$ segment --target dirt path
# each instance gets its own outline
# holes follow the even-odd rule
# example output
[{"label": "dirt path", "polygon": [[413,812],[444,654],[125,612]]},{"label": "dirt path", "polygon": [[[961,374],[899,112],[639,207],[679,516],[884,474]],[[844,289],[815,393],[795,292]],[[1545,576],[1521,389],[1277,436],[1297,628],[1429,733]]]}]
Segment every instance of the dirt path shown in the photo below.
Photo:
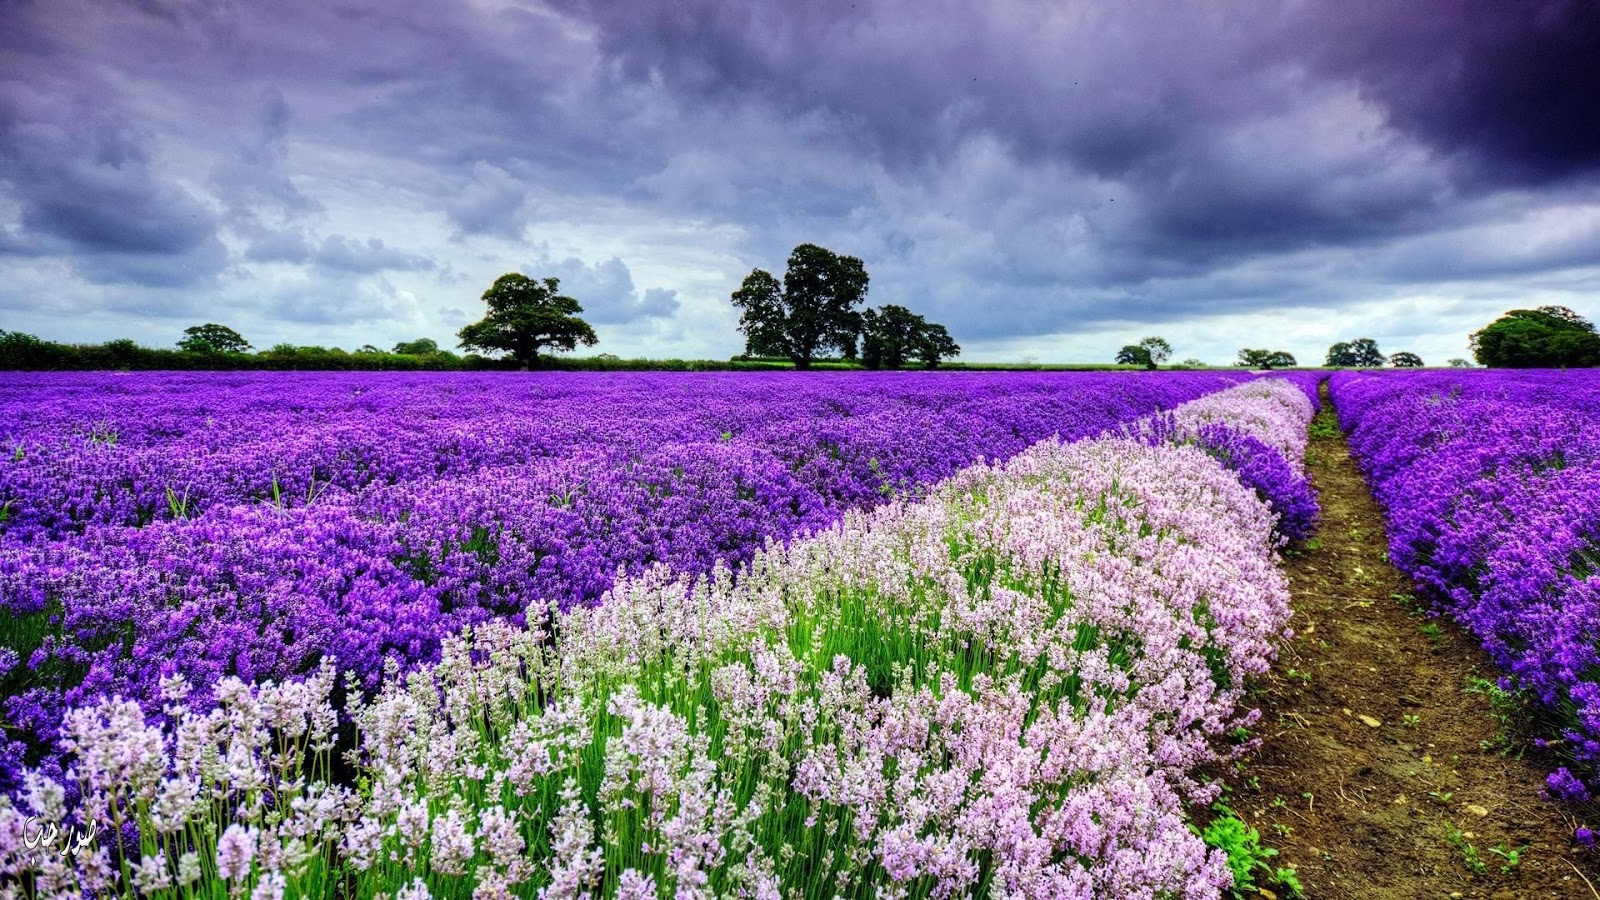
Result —
[{"label": "dirt path", "polygon": [[1292,582],[1297,638],[1286,648],[1273,675],[1261,685],[1261,746],[1230,775],[1230,805],[1282,854],[1277,862],[1296,866],[1307,898],[1492,898],[1600,898],[1574,868],[1600,887],[1594,853],[1572,846],[1572,818],[1543,796],[1544,761],[1519,758],[1489,696],[1466,688],[1494,675],[1489,661],[1473,640],[1448,620],[1427,618],[1414,606],[1407,578],[1388,563],[1382,516],[1328,412],[1315,425],[1307,462],[1320,492],[1323,519],[1319,535],[1285,561]]}]

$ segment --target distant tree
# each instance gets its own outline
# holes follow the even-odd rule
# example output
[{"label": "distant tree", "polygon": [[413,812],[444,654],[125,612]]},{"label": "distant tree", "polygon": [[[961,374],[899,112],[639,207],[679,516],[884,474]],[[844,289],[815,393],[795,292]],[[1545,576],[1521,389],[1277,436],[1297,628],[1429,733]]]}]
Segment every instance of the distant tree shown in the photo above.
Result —
[{"label": "distant tree", "polygon": [[1148,349],[1140,345],[1133,344],[1123,346],[1118,352],[1115,358],[1116,363],[1122,365],[1138,365],[1150,369],[1157,368]]},{"label": "distant tree", "polygon": [[121,338],[106,341],[102,346],[107,358],[120,367],[127,367],[132,365],[139,356],[140,348],[133,339]]},{"label": "distant tree", "polygon": [[1165,339],[1158,336],[1150,336],[1142,339],[1138,345],[1149,353],[1152,368],[1165,362],[1171,357],[1173,350],[1171,346]]},{"label": "distant tree", "polygon": [[878,309],[867,309],[861,315],[861,360],[868,369],[900,369],[912,355],[927,323],[923,317],[899,305],[886,305]]},{"label": "distant tree", "polygon": [[924,368],[934,370],[943,359],[960,355],[960,348],[943,325],[929,322],[918,339],[916,351],[917,358]]},{"label": "distant tree", "polygon": [[1203,361],[1197,358],[1188,358],[1177,364],[1186,368],[1204,368],[1207,364]]},{"label": "distant tree", "polygon": [[913,358],[926,368],[935,368],[942,358],[959,355],[960,349],[942,325],[929,322],[922,316],[898,305],[886,305],[878,309],[867,309],[861,315],[861,361],[868,369],[899,369]]},{"label": "distant tree", "polygon": [[1258,369],[1268,369],[1294,367],[1297,363],[1293,355],[1285,351],[1246,348],[1239,351],[1239,356],[1234,365],[1244,367]]},{"label": "distant tree", "polygon": [[1360,338],[1353,341],[1334,343],[1328,350],[1325,365],[1331,367],[1368,368],[1381,367],[1386,361],[1376,342],[1369,338]]},{"label": "distant tree", "polygon": [[1389,360],[1390,365],[1397,368],[1420,368],[1424,366],[1424,361],[1417,354],[1406,351],[1400,351],[1390,355]]},{"label": "distant tree", "polygon": [[10,370],[48,368],[55,362],[60,346],[28,333],[0,329],[0,368]]},{"label": "distant tree", "polygon": [[1470,361],[1463,358],[1450,358],[1447,363],[1451,368],[1471,368],[1474,364]]},{"label": "distant tree", "polygon": [[559,294],[559,278],[550,277],[537,281],[519,273],[507,273],[499,278],[482,296],[488,307],[488,313],[484,319],[463,328],[458,332],[459,346],[466,350],[509,353],[524,370],[538,365],[540,348],[570,351],[580,344],[592,347],[598,340],[591,326],[577,315],[583,311],[578,300]]},{"label": "distant tree", "polygon": [[820,353],[831,348],[850,358],[855,355],[856,337],[862,327],[862,316],[854,309],[864,301],[870,279],[860,258],[839,255],[814,244],[802,244],[792,250],[782,284],[770,273],[755,268],[731,297],[733,305],[741,310],[740,328],[746,337],[746,355],[760,357],[788,357],[798,369],[806,370]]},{"label": "distant tree", "polygon": [[367,343],[369,344],[364,344],[355,351],[355,353],[365,355],[381,354],[383,351],[374,345]]},{"label": "distant tree", "polygon": [[212,323],[202,325],[192,326],[184,330],[184,337],[176,344],[179,349],[187,352],[202,353],[242,353],[251,349],[251,345],[236,331],[228,327]]},{"label": "distant tree", "polygon": [[428,355],[438,353],[440,349],[435,340],[424,337],[414,340],[397,343],[391,351],[396,354],[409,355]]},{"label": "distant tree", "polygon": [[1490,367],[1524,368],[1543,367],[1586,367],[1600,365],[1600,338],[1593,324],[1566,307],[1546,306],[1533,309],[1511,310],[1499,319],[1469,337],[1474,358],[1481,364]]}]

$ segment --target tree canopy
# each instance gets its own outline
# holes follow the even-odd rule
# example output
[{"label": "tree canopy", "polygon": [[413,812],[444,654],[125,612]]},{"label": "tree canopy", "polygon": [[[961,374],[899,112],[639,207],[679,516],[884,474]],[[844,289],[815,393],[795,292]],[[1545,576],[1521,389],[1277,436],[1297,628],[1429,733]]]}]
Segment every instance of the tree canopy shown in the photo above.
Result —
[{"label": "tree canopy", "polygon": [[480,321],[462,328],[458,334],[460,347],[468,350],[509,353],[524,369],[537,366],[541,348],[569,351],[580,345],[593,346],[598,340],[592,327],[579,316],[583,308],[577,300],[559,293],[559,278],[550,277],[537,281],[516,272],[500,276],[482,296],[488,307],[488,314]]},{"label": "tree canopy", "polygon": [[1151,369],[1157,368],[1149,350],[1139,344],[1131,344],[1121,347],[1115,358],[1115,363],[1123,365],[1136,365]]},{"label": "tree canopy", "polygon": [[399,342],[393,348],[392,353],[407,355],[425,355],[439,352],[439,347],[436,341],[430,338],[424,337],[415,340]]},{"label": "tree canopy", "polygon": [[1114,360],[1120,365],[1139,365],[1152,370],[1170,358],[1173,352],[1171,345],[1164,338],[1157,336],[1150,336],[1142,339],[1136,344],[1125,345],[1118,352]]},{"label": "tree canopy", "polygon": [[740,328],[746,337],[746,353],[755,356],[781,356],[789,358],[797,369],[808,369],[812,361],[825,350],[833,349],[848,357],[855,356],[857,336],[862,327],[862,317],[855,308],[864,302],[870,279],[860,258],[839,255],[817,245],[803,243],[792,250],[782,284],[771,274],[755,268],[732,295],[732,304],[741,310]]},{"label": "tree canopy", "polygon": [[1397,368],[1420,368],[1424,366],[1424,362],[1419,355],[1408,351],[1400,351],[1390,355],[1389,360],[1390,365]]},{"label": "tree canopy", "polygon": [[942,324],[928,323],[917,341],[916,356],[925,369],[935,369],[942,359],[960,355],[960,347]]},{"label": "tree canopy", "polygon": [[1165,362],[1171,358],[1173,351],[1172,347],[1164,338],[1157,336],[1149,336],[1144,338],[1137,344],[1149,354],[1151,367],[1153,368]]},{"label": "tree canopy", "polygon": [[1245,367],[1257,369],[1268,369],[1294,367],[1297,363],[1295,357],[1287,351],[1245,348],[1240,350],[1235,365]]},{"label": "tree canopy", "polygon": [[1600,365],[1600,337],[1593,324],[1566,307],[1545,306],[1534,309],[1513,310],[1469,337],[1473,355],[1480,364],[1491,367],[1530,368],[1584,367]]},{"label": "tree canopy", "polygon": [[1325,365],[1329,367],[1374,368],[1383,366],[1387,360],[1374,339],[1368,338],[1359,338],[1353,341],[1336,343],[1330,346],[1326,358]]},{"label": "tree canopy", "polygon": [[251,349],[251,345],[236,331],[229,327],[213,323],[202,324],[184,329],[184,337],[176,344],[179,349],[187,352],[204,353],[241,353]]},{"label": "tree canopy", "polygon": [[927,368],[935,368],[942,358],[959,355],[960,349],[942,325],[928,322],[924,317],[902,306],[886,305],[878,309],[868,309],[861,314],[861,360],[868,369],[897,369],[913,358]]}]

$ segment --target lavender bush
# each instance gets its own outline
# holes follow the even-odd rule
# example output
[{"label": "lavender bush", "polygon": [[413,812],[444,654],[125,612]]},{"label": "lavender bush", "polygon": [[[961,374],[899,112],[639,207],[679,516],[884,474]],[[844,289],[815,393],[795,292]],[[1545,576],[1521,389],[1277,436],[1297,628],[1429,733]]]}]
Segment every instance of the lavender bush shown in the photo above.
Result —
[{"label": "lavender bush", "polygon": [[[338,674],[327,658],[305,680],[249,686],[232,674],[220,677],[203,705],[181,673],[159,680],[166,716],[151,720],[137,702],[101,697],[65,713],[68,792],[37,775],[0,807],[0,881],[44,896],[457,897],[836,897],[1215,898],[1231,881],[1226,859],[1185,828],[1184,805],[1215,798],[1193,771],[1219,757],[1212,741],[1254,716],[1238,708],[1248,678],[1266,669],[1289,616],[1273,510],[1199,447],[1114,438],[1067,444],[1048,439],[1005,463],[972,465],[915,498],[899,498],[790,543],[770,542],[736,573],[725,564],[696,580],[661,563],[617,578],[599,605],[527,610],[522,625],[490,620],[443,639],[439,659],[402,673],[394,662],[375,697],[347,688],[354,749],[336,766]],[[1218,397],[1212,408],[1240,413],[1230,424],[1269,447],[1294,446],[1283,411],[1310,410],[1295,388],[1282,384]],[[126,846],[104,839],[79,856],[30,850],[18,839],[30,814],[130,838]]]},{"label": "lavender bush", "polygon": [[1304,540],[1314,531],[1320,511],[1314,490],[1302,465],[1308,438],[1306,426],[1317,410],[1316,380],[1300,379],[1300,392],[1285,389],[1283,382],[1274,379],[1255,382],[1182,404],[1175,411],[1143,420],[1126,431],[1145,442],[1192,444],[1204,450],[1250,488],[1276,513],[1276,531],[1288,540]]},{"label": "lavender bush", "polygon": [[1391,558],[1415,580],[1419,589],[1473,631],[1508,675],[1501,686],[1530,694],[1558,732],[1551,745],[1570,760],[1577,773],[1564,768],[1550,777],[1553,795],[1584,800],[1598,785],[1595,772],[1600,764],[1600,565],[1600,432],[1593,420],[1600,403],[1600,375],[1585,371],[1335,374],[1331,388],[1355,453],[1385,511],[1389,523]]}]

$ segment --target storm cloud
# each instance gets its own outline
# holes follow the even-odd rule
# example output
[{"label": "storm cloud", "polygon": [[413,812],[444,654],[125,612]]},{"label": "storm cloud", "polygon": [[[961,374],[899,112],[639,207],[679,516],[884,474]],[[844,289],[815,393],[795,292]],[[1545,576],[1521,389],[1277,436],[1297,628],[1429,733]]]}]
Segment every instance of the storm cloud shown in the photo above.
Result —
[{"label": "storm cloud", "polygon": [[667,5],[590,0],[346,0],[265,4],[65,1],[0,6],[0,292],[8,323],[63,340],[156,335],[194,308],[222,308],[253,340],[384,345],[428,331],[443,342],[501,272],[560,277],[612,352],[723,357],[741,348],[726,297],[753,266],[779,271],[790,248],[808,240],[864,259],[872,276],[870,301],[901,303],[946,324],[974,358],[1106,359],[1123,341],[1159,329],[1197,336],[1177,353],[1225,362],[1236,348],[1290,335],[1305,360],[1356,331],[1436,357],[1463,352],[1466,324],[1538,299],[1600,314],[1600,6],[1585,0],[1294,3],[1287,0],[1080,2],[682,0]]}]

